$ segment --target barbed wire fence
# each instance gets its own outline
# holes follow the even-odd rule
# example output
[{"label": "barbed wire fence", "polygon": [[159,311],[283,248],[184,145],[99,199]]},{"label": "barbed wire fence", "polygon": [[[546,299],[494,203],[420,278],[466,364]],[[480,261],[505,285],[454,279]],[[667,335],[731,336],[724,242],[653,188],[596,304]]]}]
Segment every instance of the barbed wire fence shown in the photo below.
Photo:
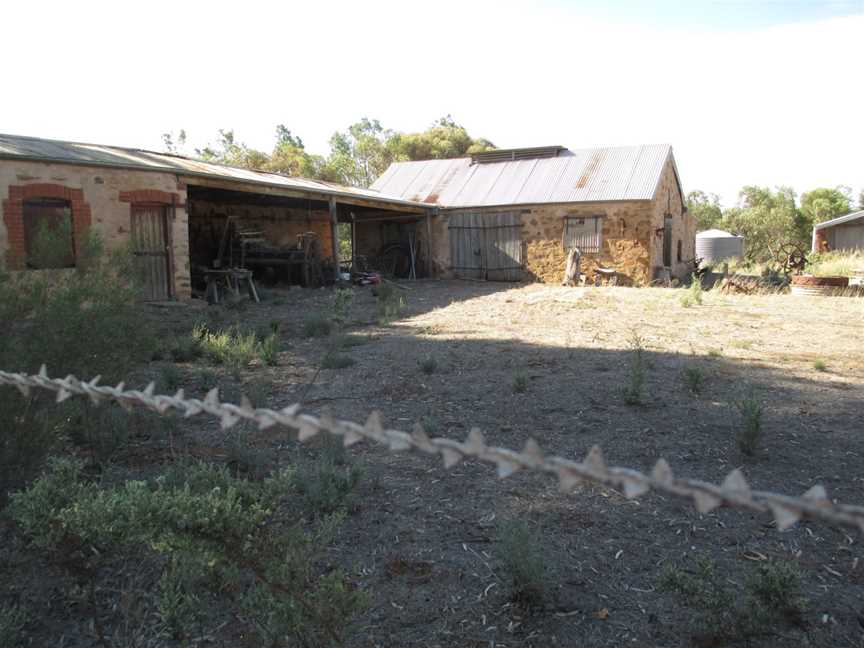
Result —
[{"label": "barbed wire fence", "polygon": [[583,481],[619,489],[630,500],[654,490],[689,501],[703,514],[722,506],[771,514],[779,530],[788,529],[802,519],[818,520],[832,526],[852,528],[864,532],[864,506],[841,504],[830,500],[824,486],[816,485],[799,497],[752,489],[739,469],[732,470],[720,484],[675,477],[666,459],[659,459],[649,474],[634,469],[607,465],[600,448],[595,445],[581,462],[546,454],[535,440],[528,438],[521,451],[488,445],[481,431],[474,427],[463,442],[441,437],[430,438],[419,423],[409,432],[385,428],[379,412],[373,412],[364,424],[301,412],[299,403],[278,410],[254,407],[244,395],[240,404],[220,402],[218,389],[211,390],[204,399],[186,398],[182,389],[172,396],[156,394],[154,382],[142,390],[126,390],[124,382],[114,386],[99,385],[99,376],[85,382],[71,375],[64,378],[50,378],[44,365],[38,375],[0,371],[0,384],[12,385],[27,397],[33,389],[55,392],[58,403],[74,396],[89,398],[96,405],[106,401],[116,402],[128,411],[135,407],[145,407],[161,415],[177,413],[185,417],[207,415],[218,418],[225,431],[242,421],[254,423],[262,430],[278,426],[296,433],[302,443],[324,432],[341,438],[346,447],[367,439],[394,451],[415,451],[439,457],[447,469],[468,457],[496,465],[499,478],[505,478],[520,470],[543,472],[556,477],[561,492],[570,492]]}]

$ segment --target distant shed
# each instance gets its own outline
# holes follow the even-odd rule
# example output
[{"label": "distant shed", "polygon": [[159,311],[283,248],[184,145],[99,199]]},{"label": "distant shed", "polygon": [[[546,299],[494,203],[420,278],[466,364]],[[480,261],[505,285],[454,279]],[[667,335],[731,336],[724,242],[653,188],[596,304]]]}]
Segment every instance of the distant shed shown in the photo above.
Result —
[{"label": "distant shed", "polygon": [[855,212],[815,225],[812,240],[812,252],[838,250],[864,250],[864,210]]},{"label": "distant shed", "polygon": [[696,234],[695,241],[696,257],[705,262],[710,262],[743,257],[744,238],[719,229],[711,229]]}]

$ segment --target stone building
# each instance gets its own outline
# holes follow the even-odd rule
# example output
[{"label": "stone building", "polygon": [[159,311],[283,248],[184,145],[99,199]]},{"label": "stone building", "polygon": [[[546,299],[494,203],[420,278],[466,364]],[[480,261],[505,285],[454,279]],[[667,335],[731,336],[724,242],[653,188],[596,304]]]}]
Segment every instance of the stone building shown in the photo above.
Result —
[{"label": "stone building", "polygon": [[525,149],[497,150],[467,158],[394,163],[371,187],[386,194],[439,207],[432,221],[432,261],[437,274],[490,279],[520,279],[561,282],[567,253],[575,245],[582,251],[582,268],[590,280],[597,266],[613,269],[627,281],[640,286],[666,274],[683,279],[691,270],[695,252],[695,220],[687,211],[672,148],[664,145],[569,150],[559,146]]},{"label": "stone building", "polygon": [[[238,226],[259,232],[269,245],[284,249],[297,244],[297,235],[313,231],[320,242],[321,255],[332,272],[339,264],[336,234],[339,224],[352,229],[359,253],[374,255],[378,246],[389,232],[409,229],[417,235],[419,275],[423,273],[430,206],[383,195],[378,192],[212,164],[180,156],[135,149],[57,141],[28,137],[0,135],[0,267],[10,271],[53,271],[74,266],[88,229],[96,232],[109,250],[130,244],[142,285],[142,298],[150,300],[190,298],[194,281],[200,284],[203,269],[210,268],[219,251],[229,218]],[[42,225],[60,233],[66,244],[50,260],[35,260],[31,248]],[[286,277],[288,282],[297,283],[297,277]]]},{"label": "stone building", "polygon": [[[669,145],[576,150],[552,147],[492,151],[467,158],[393,164],[369,190],[224,166],[180,156],[135,149],[0,135],[0,267],[12,271],[43,271],[74,266],[88,230],[96,232],[109,249],[129,245],[141,279],[143,300],[188,299],[225,252],[225,231],[230,227],[256,232],[270,247],[285,250],[297,245],[298,235],[315,234],[332,279],[340,266],[337,232],[341,226],[349,229],[353,261],[367,260],[374,269],[392,262],[387,252],[395,248],[403,262],[406,243],[411,247],[417,276],[460,277],[508,281],[562,281],[567,251],[576,245],[583,254],[582,270],[590,277],[598,266],[611,268],[637,286],[666,273],[683,278],[689,271],[694,255],[695,225],[685,206],[677,170]],[[63,248],[47,261],[36,259],[30,248],[43,225],[62,234]],[[297,284],[301,279],[287,271],[278,279]]]}]

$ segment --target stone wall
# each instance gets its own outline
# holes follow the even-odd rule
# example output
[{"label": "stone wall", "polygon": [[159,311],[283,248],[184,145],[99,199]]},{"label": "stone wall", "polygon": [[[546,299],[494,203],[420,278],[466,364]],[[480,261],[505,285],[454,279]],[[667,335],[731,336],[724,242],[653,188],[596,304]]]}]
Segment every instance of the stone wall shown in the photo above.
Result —
[{"label": "stone wall", "polygon": [[[695,219],[689,212],[685,212],[680,191],[671,162],[667,162],[663,172],[654,203],[653,221],[656,235],[652,238],[652,268],[663,266],[663,237],[661,233],[664,227],[664,221],[667,214],[672,215],[672,256],[671,275],[684,280],[693,270],[693,261],[695,257],[695,242],[696,226]],[[681,241],[681,259],[678,258],[678,245]]]},{"label": "stone wall", "polygon": [[[598,216],[602,217],[602,241],[600,254],[585,254],[582,259],[581,270],[592,280],[597,266],[615,268],[626,282],[640,286],[650,280],[650,255],[652,228],[653,204],[649,201],[628,201],[622,202],[575,203],[556,205],[541,205],[523,208],[475,210],[494,218],[495,213],[515,210],[521,212],[523,256],[526,280],[554,283],[562,283],[566,264],[566,252],[563,245],[564,223],[567,216],[583,217]],[[450,213],[445,212],[433,219],[433,260],[437,276],[452,276],[448,229]]]},{"label": "stone wall", "polygon": [[170,225],[171,248],[173,273],[173,293],[180,299],[189,298],[191,294],[188,237],[188,220],[185,208],[186,191],[173,174],[154,172],[12,160],[0,160],[0,266],[14,270],[22,267],[23,239],[20,229],[21,201],[33,198],[65,198],[72,204],[74,227],[89,226],[100,235],[107,249],[116,249],[129,242],[132,202],[121,200],[121,192],[126,199],[140,191],[152,191],[154,196],[168,196],[175,201],[174,218]]},{"label": "stone wall", "polygon": [[629,201],[629,202],[568,204],[564,205],[537,206],[522,215],[523,260],[527,277],[532,280],[553,283],[562,283],[566,264],[566,251],[563,245],[563,239],[565,218],[569,216],[581,217],[600,216],[602,225],[601,253],[583,254],[581,269],[591,281],[597,267],[614,268],[629,284],[640,285],[647,283],[649,276],[649,262],[651,219],[651,203],[646,201]]}]

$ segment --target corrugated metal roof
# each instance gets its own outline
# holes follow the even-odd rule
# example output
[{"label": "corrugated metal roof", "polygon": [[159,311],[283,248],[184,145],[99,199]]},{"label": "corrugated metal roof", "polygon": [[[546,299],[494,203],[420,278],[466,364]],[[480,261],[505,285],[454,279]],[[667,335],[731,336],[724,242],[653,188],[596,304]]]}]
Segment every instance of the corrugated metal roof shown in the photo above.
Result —
[{"label": "corrugated metal roof", "polygon": [[639,146],[565,150],[556,157],[511,161],[476,163],[468,158],[393,163],[371,187],[389,195],[448,208],[456,208],[529,204],[643,200],[653,200],[667,159],[675,163],[670,145],[645,145]]},{"label": "corrugated metal roof", "polygon": [[400,196],[392,196],[378,190],[349,187],[306,178],[297,178],[210,163],[186,157],[137,149],[60,141],[30,137],[0,134],[0,158],[17,159],[124,168],[176,173],[187,176],[199,176],[265,185],[273,187],[312,192],[346,198],[365,198],[395,204],[420,206]]},{"label": "corrugated metal roof", "polygon": [[860,219],[864,219],[864,210],[862,210],[829,220],[815,225],[814,229],[818,230],[846,223]]}]

